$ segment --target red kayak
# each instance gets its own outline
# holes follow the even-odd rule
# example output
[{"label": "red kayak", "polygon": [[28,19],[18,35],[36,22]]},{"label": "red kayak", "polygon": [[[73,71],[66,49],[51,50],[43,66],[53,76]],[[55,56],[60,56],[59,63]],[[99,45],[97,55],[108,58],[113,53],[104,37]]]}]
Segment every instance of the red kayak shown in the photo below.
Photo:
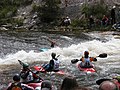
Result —
[{"label": "red kayak", "polygon": [[[29,86],[30,86],[34,88],[34,90],[41,90],[41,85],[42,81],[41,81],[37,83],[31,83],[25,84]],[[8,86],[12,85],[11,84],[10,82]],[[7,90],[7,89],[6,88],[6,90]]]},{"label": "red kayak", "polygon": [[[43,73],[47,73],[47,71],[45,71],[45,69],[41,66],[34,66],[34,69],[37,71],[39,71]],[[60,70],[56,72],[52,71],[56,74],[63,75],[67,74],[64,72],[64,71]]]},{"label": "red kayak", "polygon": [[81,64],[77,64],[77,66],[81,72],[82,71],[88,73],[92,73],[96,72],[96,69],[95,71],[94,66],[89,68],[84,68],[79,65]]},{"label": "red kayak", "polygon": [[41,82],[37,83],[30,83],[26,85],[33,87],[35,90],[42,90],[40,89],[41,87]]}]

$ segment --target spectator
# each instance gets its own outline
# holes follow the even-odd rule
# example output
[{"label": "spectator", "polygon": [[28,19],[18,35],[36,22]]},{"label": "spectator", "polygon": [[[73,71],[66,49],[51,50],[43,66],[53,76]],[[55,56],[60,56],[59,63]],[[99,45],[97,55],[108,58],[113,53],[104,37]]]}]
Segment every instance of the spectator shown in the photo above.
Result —
[{"label": "spectator", "polygon": [[91,15],[89,19],[89,24],[90,30],[94,25],[94,19],[92,15]]},{"label": "spectator", "polygon": [[109,25],[108,24],[108,19],[106,15],[103,15],[102,21],[102,25],[105,26]]},{"label": "spectator", "polygon": [[100,90],[119,90],[119,87],[117,86],[118,85],[111,81],[104,81],[100,84],[99,89]]},{"label": "spectator", "polygon": [[72,77],[68,76],[70,77],[65,77],[60,88],[60,90],[91,90],[89,89],[84,87],[80,87],[77,82],[75,78],[73,77]]},{"label": "spectator", "polygon": [[66,27],[68,27],[71,23],[71,19],[67,16],[64,21]]},{"label": "spectator", "polygon": [[41,85],[41,90],[52,90],[52,83],[48,80],[44,80]]},{"label": "spectator", "polygon": [[112,25],[115,24],[116,21],[115,18],[116,20],[115,15],[115,10],[116,6],[112,6],[114,7],[111,9],[111,23]]}]

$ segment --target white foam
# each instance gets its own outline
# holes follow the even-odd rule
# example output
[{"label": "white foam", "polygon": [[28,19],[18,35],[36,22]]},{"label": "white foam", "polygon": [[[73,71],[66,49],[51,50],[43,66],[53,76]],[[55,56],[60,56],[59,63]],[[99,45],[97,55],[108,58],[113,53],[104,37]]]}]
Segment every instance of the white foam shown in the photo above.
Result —
[{"label": "white foam", "polygon": [[45,52],[35,52],[32,50],[28,52],[27,52],[23,50],[16,52],[18,53],[10,54],[8,55],[3,58],[0,58],[0,64],[15,64],[19,62],[17,61],[18,59],[24,61],[24,62],[39,61],[49,61],[51,58],[51,56],[50,56],[52,52],[54,52],[58,55],[60,55],[60,57],[57,57],[62,61],[70,62],[70,60],[72,60],[74,58],[78,58],[78,59],[82,56],[84,51],[87,50],[91,51],[90,52],[90,56],[96,56],[102,53],[113,54],[119,54],[120,52],[120,39],[113,39],[115,38],[111,39],[111,40],[107,42],[103,42],[95,40],[82,43],[76,45],[74,44],[69,47],[63,48],[61,48],[57,47],[49,50]]}]

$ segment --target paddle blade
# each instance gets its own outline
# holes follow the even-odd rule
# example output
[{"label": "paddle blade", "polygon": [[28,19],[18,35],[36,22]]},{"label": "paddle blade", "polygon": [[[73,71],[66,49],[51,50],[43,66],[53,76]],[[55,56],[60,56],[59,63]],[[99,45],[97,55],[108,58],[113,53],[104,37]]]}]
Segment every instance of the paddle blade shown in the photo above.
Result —
[{"label": "paddle blade", "polygon": [[110,81],[112,79],[106,79],[108,78],[104,79],[105,78],[101,79],[100,79],[96,81],[96,84],[99,85],[103,82],[106,81]]},{"label": "paddle blade", "polygon": [[78,62],[80,60],[76,59],[74,59],[70,61],[72,62],[70,63],[74,64]]},{"label": "paddle blade", "polygon": [[29,64],[25,63],[21,62],[23,61],[18,60],[19,62],[22,66],[27,68],[28,66],[29,68]]},{"label": "paddle blade", "polygon": [[23,66],[24,63],[22,61],[18,60],[19,63]]},{"label": "paddle blade", "polygon": [[102,58],[106,58],[107,56],[107,54],[105,53],[103,53],[98,56],[98,57]]}]

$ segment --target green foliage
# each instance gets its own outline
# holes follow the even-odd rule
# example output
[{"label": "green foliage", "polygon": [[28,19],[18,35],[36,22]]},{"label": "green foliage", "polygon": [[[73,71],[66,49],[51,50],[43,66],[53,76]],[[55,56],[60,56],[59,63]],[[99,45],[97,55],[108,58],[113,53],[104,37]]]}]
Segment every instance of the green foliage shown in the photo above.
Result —
[{"label": "green foliage", "polygon": [[14,20],[10,23],[13,23],[15,25],[22,26],[23,24],[23,19],[12,19]]},{"label": "green foliage", "polygon": [[32,11],[35,12],[39,12],[40,10],[40,6],[35,4],[33,4],[32,7]]},{"label": "green foliage", "polygon": [[91,15],[95,16],[96,18],[100,19],[104,16],[102,15],[108,15],[109,11],[107,5],[103,4],[102,5],[99,3],[98,3],[91,5],[87,5],[85,4],[83,5],[81,11],[82,9],[82,13],[85,13],[86,17],[89,17]]},{"label": "green foliage", "polygon": [[76,19],[72,20],[71,26],[74,27],[86,27],[87,25],[87,20],[86,19],[78,20],[80,19]]},{"label": "green foliage", "polygon": [[57,19],[60,15],[60,10],[59,3],[60,5],[60,0],[44,0],[44,4],[40,7],[40,10],[39,14],[41,18],[41,21],[44,22],[49,23],[57,20]]},{"label": "green foliage", "polygon": [[27,5],[31,3],[33,1],[31,0],[0,0],[0,22],[1,20],[0,24],[2,24],[7,23],[13,21],[8,18],[10,18],[15,15],[16,12],[18,7],[23,5]]}]

